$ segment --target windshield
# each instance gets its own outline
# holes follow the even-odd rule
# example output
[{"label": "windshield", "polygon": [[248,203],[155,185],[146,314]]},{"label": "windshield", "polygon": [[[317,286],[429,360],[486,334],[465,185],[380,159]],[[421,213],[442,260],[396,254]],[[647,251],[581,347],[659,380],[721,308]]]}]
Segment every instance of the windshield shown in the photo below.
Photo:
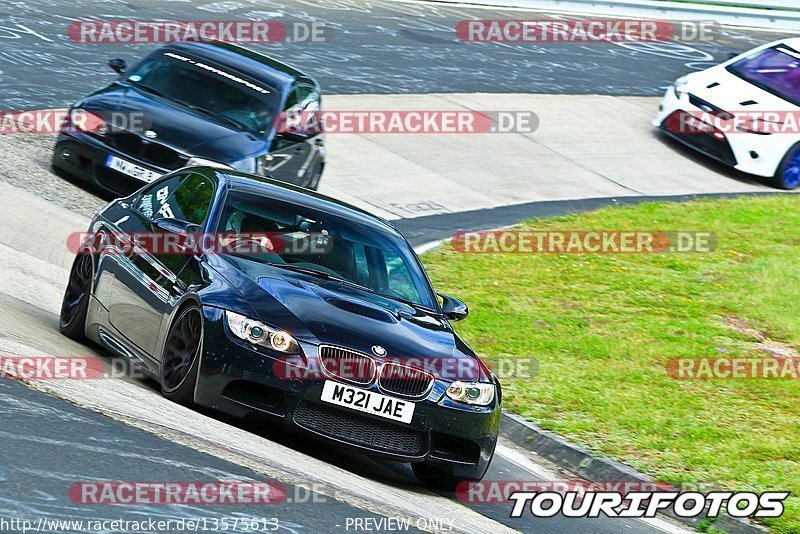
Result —
[{"label": "windshield", "polygon": [[[249,272],[250,276],[275,275],[276,268],[291,276],[310,276],[321,281],[331,281],[400,301],[436,310],[430,286],[413,252],[406,242],[393,233],[355,223],[343,218],[314,210],[240,192],[232,191],[227,198],[217,230],[221,238],[231,243],[224,251],[225,256],[241,257],[258,262],[255,273]],[[241,268],[241,263],[233,261],[236,266]]]},{"label": "windshield", "polygon": [[763,50],[738,61],[728,66],[727,70],[733,74],[775,95],[796,105],[800,105],[800,53],[785,45],[779,45],[774,47]]},{"label": "windshield", "polygon": [[275,115],[279,106],[279,95],[275,89],[247,79],[234,72],[212,66],[199,60],[171,52],[165,52],[146,59],[129,72],[126,79],[132,84],[183,105],[213,116],[222,121],[230,123],[241,129],[263,135],[272,128]]}]

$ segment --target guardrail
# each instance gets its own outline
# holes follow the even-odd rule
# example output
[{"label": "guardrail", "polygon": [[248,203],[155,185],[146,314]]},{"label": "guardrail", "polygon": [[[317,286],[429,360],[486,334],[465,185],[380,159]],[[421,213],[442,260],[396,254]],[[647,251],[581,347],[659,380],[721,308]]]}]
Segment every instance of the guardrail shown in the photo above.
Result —
[{"label": "guardrail", "polygon": [[589,14],[601,16],[648,18],[657,18],[669,20],[713,20],[721,24],[755,27],[792,32],[800,35],[800,0],[696,0],[689,2],[670,0],[431,0],[437,2],[530,8],[538,11]]},{"label": "guardrail", "polygon": [[[674,0],[668,0],[680,4],[694,4],[728,6],[774,10],[788,10],[795,9],[800,10],[800,0],[693,0],[690,2],[682,2]],[[592,0],[577,0],[580,1],[586,1],[590,2]]]}]

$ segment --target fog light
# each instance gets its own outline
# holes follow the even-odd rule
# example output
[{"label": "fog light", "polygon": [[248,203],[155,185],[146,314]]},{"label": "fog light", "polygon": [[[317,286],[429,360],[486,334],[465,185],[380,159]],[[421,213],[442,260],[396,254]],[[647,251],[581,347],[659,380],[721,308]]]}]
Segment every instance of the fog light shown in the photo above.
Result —
[{"label": "fog light", "polygon": [[755,151],[750,151],[749,154],[752,159],[757,159],[759,158],[759,154]]}]

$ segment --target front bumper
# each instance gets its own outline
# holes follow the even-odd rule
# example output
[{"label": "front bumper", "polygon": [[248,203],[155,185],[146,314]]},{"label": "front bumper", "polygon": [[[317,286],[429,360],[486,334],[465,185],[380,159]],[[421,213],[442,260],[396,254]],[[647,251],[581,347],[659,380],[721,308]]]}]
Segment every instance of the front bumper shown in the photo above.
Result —
[{"label": "front bumper", "polygon": [[148,162],[144,162],[125,153],[108,146],[98,139],[90,135],[78,132],[62,133],[57,138],[52,161],[54,167],[117,196],[126,196],[143,187],[147,182],[141,181],[106,167],[106,161],[109,155],[114,155],[143,167],[165,175],[173,170],[156,166]]},{"label": "front bumper", "polygon": [[763,177],[772,177],[787,149],[788,136],[774,135],[760,135],[738,131],[732,132],[723,132],[723,139],[718,139],[707,133],[689,133],[670,127],[670,123],[679,121],[679,113],[701,114],[706,112],[691,102],[689,92],[682,92],[679,98],[670,86],[666,91],[659,107],[659,111],[652,123],[663,132],[675,140],[724,164],[746,173]]},{"label": "front bumper", "polygon": [[[456,403],[444,395],[447,384],[437,381],[427,397],[416,401],[413,419],[407,424],[325,403],[320,400],[325,379],[290,379],[274,365],[279,356],[272,357],[230,337],[225,325],[224,312],[217,308],[205,307],[204,345],[195,394],[197,404],[240,417],[251,414],[264,414],[282,419],[288,424],[321,438],[354,448],[366,454],[407,462],[430,462],[450,466],[454,474],[468,477],[473,473],[483,473],[493,454],[499,429],[500,416],[499,391],[492,405],[485,407],[468,406]],[[316,346],[300,341],[305,357],[317,358]],[[373,384],[362,388],[381,392]]]}]

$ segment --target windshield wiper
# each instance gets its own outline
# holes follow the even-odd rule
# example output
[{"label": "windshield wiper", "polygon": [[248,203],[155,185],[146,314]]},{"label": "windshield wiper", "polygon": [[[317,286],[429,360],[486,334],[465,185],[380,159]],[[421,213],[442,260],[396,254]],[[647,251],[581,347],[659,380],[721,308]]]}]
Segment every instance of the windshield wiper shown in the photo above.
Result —
[{"label": "windshield wiper", "polygon": [[131,84],[150,93],[154,94],[163,98],[169,98],[161,92],[154,88],[148,85],[138,82],[132,81],[128,79],[127,81]]},{"label": "windshield wiper", "polygon": [[404,297],[388,294],[381,293],[377,293],[378,295],[389,299],[394,300],[412,307],[416,309],[422,309],[426,311],[431,310],[425,306],[421,304],[411,300]]},{"label": "windshield wiper", "polygon": [[275,267],[293,271],[323,279],[338,282],[365,291],[374,293],[373,289],[359,284],[344,278],[332,275],[330,273],[320,270],[284,263],[268,262],[268,265]]},{"label": "windshield wiper", "polygon": [[194,105],[175,99],[173,99],[176,103],[205,115],[212,117],[225,122],[236,127],[236,129],[240,130],[244,128],[244,126],[236,121],[225,116],[221,115],[199,106]]}]

